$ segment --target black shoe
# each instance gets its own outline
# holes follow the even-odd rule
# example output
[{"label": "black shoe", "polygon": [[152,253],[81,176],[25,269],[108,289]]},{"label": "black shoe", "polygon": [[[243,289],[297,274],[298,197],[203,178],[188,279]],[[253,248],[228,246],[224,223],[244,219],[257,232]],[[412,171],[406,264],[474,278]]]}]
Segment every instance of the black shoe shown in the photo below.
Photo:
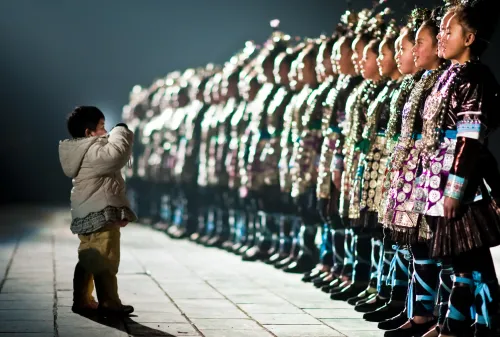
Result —
[{"label": "black shoe", "polygon": [[321,272],[320,274],[315,277],[312,281],[312,283],[318,282],[322,280],[330,274],[330,272]]},{"label": "black shoe", "polygon": [[290,255],[286,254],[283,254],[277,253],[275,254],[265,261],[265,263],[270,265],[274,265],[285,259]]},{"label": "black shoe", "polygon": [[347,281],[344,281],[339,284],[331,290],[330,294],[331,294],[330,298],[333,299],[331,296],[340,292],[344,289],[351,285],[352,284],[352,280],[348,279]]},{"label": "black shoe", "polygon": [[194,242],[198,244],[202,245],[202,241],[205,237],[205,235],[201,234],[199,234]]},{"label": "black shoe", "polygon": [[231,248],[230,251],[233,253],[237,253],[237,251],[244,245],[241,243],[234,243]]},{"label": "black shoe", "polygon": [[[174,225],[171,226],[164,229],[164,230],[168,236],[173,237],[174,233],[178,230],[178,226]],[[159,223],[154,225],[157,226],[161,226],[161,224]]]},{"label": "black shoe", "polygon": [[134,312],[134,307],[130,305],[122,305],[121,308],[116,309],[106,308],[100,306],[98,307],[98,311],[99,315],[104,316],[128,316],[132,313]]},{"label": "black shoe", "polygon": [[211,238],[211,236],[207,235],[205,235],[199,238],[198,243],[202,245],[206,245],[207,243]]},{"label": "black shoe", "polygon": [[229,240],[225,241],[222,245],[221,248],[229,252],[233,251],[232,250],[232,248],[234,244],[231,240]]},{"label": "black shoe", "polygon": [[397,328],[404,324],[404,323],[408,321],[408,315],[406,309],[403,309],[399,314],[393,317],[381,322],[378,324],[378,328],[382,330],[392,330]]},{"label": "black shoe", "polygon": [[246,251],[242,258],[243,261],[251,261],[264,260],[268,258],[267,252],[262,252],[264,251],[260,250],[258,246],[255,246]]},{"label": "black shoe", "polygon": [[395,304],[390,302],[376,310],[375,311],[364,314],[363,318],[367,321],[372,322],[381,322],[391,318],[395,316],[399,313],[404,309],[404,304]]},{"label": "black shoe", "polygon": [[211,239],[207,241],[206,245],[207,247],[211,247],[220,248],[225,240],[218,235],[215,236],[211,238]]},{"label": "black shoe", "polygon": [[301,280],[304,282],[308,283],[312,282],[322,274],[323,272],[320,267],[316,266],[312,270],[305,272]]},{"label": "black shoe", "polygon": [[234,253],[238,254],[236,255],[244,255],[246,251],[250,249],[252,247],[248,245],[244,245]]},{"label": "black shoe", "polygon": [[254,246],[252,247],[251,247],[247,250],[245,252],[242,256],[242,260],[245,261],[257,261],[260,253],[258,246]]},{"label": "black shoe", "polygon": [[72,312],[73,312],[82,316],[90,316],[98,314],[98,311],[99,310],[86,307],[76,306],[78,305],[73,305],[72,308]]},{"label": "black shoe", "polygon": [[363,313],[370,313],[377,310],[382,307],[387,303],[389,299],[383,299],[378,296],[376,296],[361,304],[355,306],[355,311]]},{"label": "black shoe", "polygon": [[274,265],[276,269],[281,269],[285,268],[295,260],[295,257],[291,256],[289,256],[284,259],[280,261]]},{"label": "black shoe", "polygon": [[293,262],[285,268],[283,270],[284,272],[289,273],[303,273],[308,270],[309,270],[314,266],[314,262],[301,260],[300,259],[298,260]]},{"label": "black shoe", "polygon": [[376,288],[369,287],[367,288],[363,291],[355,296],[348,299],[347,303],[351,305],[358,305],[362,303],[364,303],[373,297],[377,292]]},{"label": "black shoe", "polygon": [[327,293],[331,293],[332,290],[337,287],[342,283],[342,279],[339,277],[333,280],[327,285],[321,288],[321,291]]},{"label": "black shoe", "polygon": [[420,336],[428,331],[436,324],[436,320],[434,319],[428,322],[420,324],[416,324],[413,320],[408,321],[411,323],[411,327],[404,329],[400,327],[393,330],[386,331],[383,337],[412,337],[416,335]]},{"label": "black shoe", "polygon": [[306,272],[302,278],[302,281],[307,283],[311,282],[317,277],[322,274],[322,273],[321,269],[318,269],[316,268],[308,272]]},{"label": "black shoe", "polygon": [[279,252],[279,249],[277,247],[273,246],[265,252],[268,257],[270,257]]},{"label": "black shoe", "polygon": [[340,291],[335,293],[332,293],[330,297],[333,300],[337,300],[346,301],[350,298],[355,296],[365,289],[368,285],[365,283],[353,282],[355,283],[352,283],[348,286],[344,288]]},{"label": "black shoe", "polygon": [[171,238],[176,239],[184,239],[187,235],[187,233],[185,229],[183,228],[177,228],[170,236]]},{"label": "black shoe", "polygon": [[328,285],[333,281],[333,277],[330,271],[326,273],[322,274],[323,277],[315,279],[313,282],[313,285],[317,288],[321,288]]},{"label": "black shoe", "polygon": [[199,240],[200,236],[200,234],[196,232],[194,233],[192,233],[189,238],[189,240],[195,242]]},{"label": "black shoe", "polygon": [[372,294],[366,298],[363,299],[359,301],[355,304],[355,306],[357,305],[361,305],[367,303],[369,301],[373,300],[377,295],[377,293],[373,293],[375,294]]}]

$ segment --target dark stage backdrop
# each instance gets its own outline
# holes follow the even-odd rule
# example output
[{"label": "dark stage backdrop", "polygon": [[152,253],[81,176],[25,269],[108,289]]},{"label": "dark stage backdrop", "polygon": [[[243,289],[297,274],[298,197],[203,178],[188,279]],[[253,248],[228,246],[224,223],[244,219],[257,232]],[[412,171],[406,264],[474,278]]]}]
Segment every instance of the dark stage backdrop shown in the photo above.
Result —
[{"label": "dark stage backdrop", "polygon": [[[123,104],[127,103],[129,91],[136,84],[148,85],[157,77],[174,70],[204,65],[209,62],[222,63],[243,46],[245,40],[263,41],[270,35],[269,21],[274,18],[280,18],[282,30],[292,35],[315,37],[323,33],[330,33],[347,5],[342,0],[182,0],[1,0],[0,5],[0,83],[1,103],[0,154],[0,202],[68,202],[71,183],[63,174],[59,164],[57,149],[59,140],[67,137],[65,117],[75,105],[98,105],[108,117],[108,128],[119,120]],[[496,61],[500,55],[498,36],[485,60],[500,78],[500,65]],[[401,15],[407,14],[417,1],[390,0],[389,4]],[[358,9],[371,4],[370,0],[353,0],[353,8]],[[440,2],[420,0],[419,4],[431,6]],[[500,152],[492,146],[498,158]]]}]

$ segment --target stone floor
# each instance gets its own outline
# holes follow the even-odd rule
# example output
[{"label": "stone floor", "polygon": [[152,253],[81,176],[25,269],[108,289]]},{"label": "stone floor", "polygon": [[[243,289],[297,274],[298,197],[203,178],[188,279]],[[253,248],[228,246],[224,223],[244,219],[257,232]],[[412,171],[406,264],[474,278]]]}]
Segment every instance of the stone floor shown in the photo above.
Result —
[{"label": "stone floor", "polygon": [[[347,303],[331,301],[327,295],[300,281],[300,275],[289,275],[262,263],[242,262],[240,258],[224,251],[202,247],[186,241],[173,241],[163,234],[139,225],[129,225],[122,233],[122,255],[119,278],[120,293],[123,301],[135,306],[136,311],[130,319],[114,321],[84,318],[71,312],[72,296],[72,274],[75,263],[78,240],[68,229],[69,214],[65,210],[39,208],[0,208],[0,336],[29,337],[70,336],[186,336],[227,337],[295,336],[299,337],[344,336],[354,337],[383,336],[374,324],[367,323]],[[495,251],[499,262],[500,253]]]}]

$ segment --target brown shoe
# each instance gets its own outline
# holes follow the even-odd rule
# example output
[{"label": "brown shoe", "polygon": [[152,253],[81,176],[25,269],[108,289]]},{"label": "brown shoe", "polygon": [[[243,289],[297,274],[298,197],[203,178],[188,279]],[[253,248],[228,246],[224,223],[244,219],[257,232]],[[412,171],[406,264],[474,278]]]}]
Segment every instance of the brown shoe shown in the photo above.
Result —
[{"label": "brown shoe", "polygon": [[98,307],[98,311],[100,315],[105,316],[128,316],[132,313],[134,312],[134,307],[130,305],[122,305],[121,307],[117,308],[108,308],[101,306]]},{"label": "brown shoe", "polygon": [[97,314],[98,304],[97,302],[91,302],[93,303],[81,304],[74,303],[72,307],[72,311],[77,314],[85,316]]}]

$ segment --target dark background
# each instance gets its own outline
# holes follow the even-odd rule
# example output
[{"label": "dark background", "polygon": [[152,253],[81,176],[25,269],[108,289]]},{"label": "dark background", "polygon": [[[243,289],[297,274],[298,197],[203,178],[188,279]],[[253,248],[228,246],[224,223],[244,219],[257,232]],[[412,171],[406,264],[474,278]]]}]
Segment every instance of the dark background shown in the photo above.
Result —
[{"label": "dark background", "polygon": [[[222,63],[241,47],[246,40],[264,41],[270,34],[269,20],[276,18],[281,19],[281,29],[292,35],[315,37],[323,33],[330,33],[346,7],[346,2],[341,0],[180,0],[1,0],[0,5],[0,91],[1,95],[0,160],[0,202],[68,203],[71,181],[63,175],[58,158],[58,141],[67,137],[64,118],[77,104],[98,105],[106,115],[108,128],[119,120],[122,106],[127,103],[130,90],[135,84],[149,85],[156,78],[176,69],[201,66],[209,62]],[[393,0],[388,3],[401,16],[405,15],[417,4],[430,7],[439,4],[439,1],[414,1]],[[500,40],[497,34],[484,60],[500,79],[500,66],[498,62]],[[353,0],[352,5],[355,10],[372,4],[370,0]],[[491,146],[498,159],[500,154],[493,141]],[[494,138],[500,139],[497,133]]]}]

